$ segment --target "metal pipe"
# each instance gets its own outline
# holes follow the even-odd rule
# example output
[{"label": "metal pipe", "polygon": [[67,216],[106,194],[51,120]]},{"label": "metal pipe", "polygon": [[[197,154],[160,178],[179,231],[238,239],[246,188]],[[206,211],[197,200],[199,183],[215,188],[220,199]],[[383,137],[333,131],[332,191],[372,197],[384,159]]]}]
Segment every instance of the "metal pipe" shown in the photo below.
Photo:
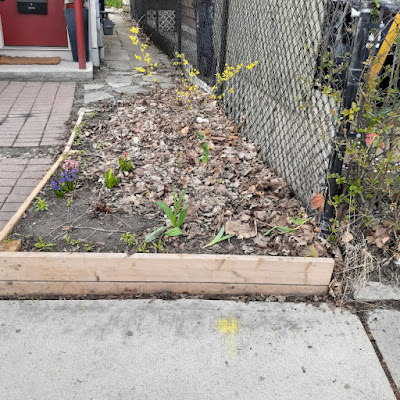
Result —
[{"label": "metal pipe", "polygon": [[[227,37],[228,29],[229,7],[229,0],[224,0],[222,4],[221,28],[221,38],[220,53],[219,72],[221,76],[225,69],[226,65],[226,55]],[[223,85],[221,85],[218,92],[219,96],[223,91]]]},{"label": "metal pipe", "polygon": [[176,11],[176,20],[177,40],[177,53],[180,54],[182,53],[182,0],[177,0]]},{"label": "metal pipe", "polygon": [[74,0],[75,12],[75,17],[76,31],[77,41],[78,53],[79,69],[86,69],[86,58],[85,41],[84,32],[83,13],[83,9],[82,0]]},{"label": "metal pipe", "polygon": [[[353,48],[350,61],[344,93],[343,102],[343,109],[349,109],[356,100],[363,69],[363,63],[365,58],[366,46],[368,42],[369,32],[368,26],[370,21],[373,2],[369,0],[361,0],[359,10],[352,10],[354,16],[358,19],[355,34],[353,41]],[[327,185],[327,193],[324,208],[321,228],[323,236],[328,237],[331,232],[330,227],[334,212],[334,206],[331,204],[334,197],[339,194],[339,186],[336,181],[336,177],[328,178]],[[345,145],[341,144],[334,152],[332,156],[329,170],[330,174],[341,173],[346,149]],[[351,125],[348,119],[346,123],[342,124],[336,133],[336,139],[339,143],[343,143],[344,137],[354,137],[354,133],[350,132]]]}]

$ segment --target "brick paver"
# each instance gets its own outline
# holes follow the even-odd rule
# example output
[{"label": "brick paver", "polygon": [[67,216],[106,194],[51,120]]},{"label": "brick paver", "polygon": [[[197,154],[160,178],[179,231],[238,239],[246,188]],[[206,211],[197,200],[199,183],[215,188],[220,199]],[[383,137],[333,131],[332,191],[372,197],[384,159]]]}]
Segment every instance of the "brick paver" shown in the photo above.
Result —
[{"label": "brick paver", "polygon": [[64,124],[68,119],[70,115],[74,98],[75,86],[74,82],[61,83],[55,82],[14,82],[0,81],[0,147],[31,147],[57,145],[62,143],[59,137],[63,132],[64,128]]},{"label": "brick paver", "polygon": [[52,159],[48,158],[36,158],[32,159],[14,158],[7,158],[0,161],[0,190],[0,230],[2,229],[25,200],[49,169],[52,163]]}]

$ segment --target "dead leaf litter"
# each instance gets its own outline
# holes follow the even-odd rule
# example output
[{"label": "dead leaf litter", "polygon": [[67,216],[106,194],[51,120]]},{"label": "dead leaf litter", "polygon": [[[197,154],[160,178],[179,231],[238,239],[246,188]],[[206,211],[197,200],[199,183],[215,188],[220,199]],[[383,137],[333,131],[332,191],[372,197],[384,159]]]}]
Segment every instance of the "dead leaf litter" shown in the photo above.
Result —
[{"label": "dead leaf litter", "polygon": [[[126,245],[119,240],[122,231],[128,231],[136,235],[139,247],[150,232],[168,222],[162,211],[154,203],[160,200],[171,206],[173,202],[173,189],[179,194],[187,188],[184,203],[189,205],[189,211],[182,227],[183,237],[163,239],[163,251],[168,252],[280,255],[285,256],[328,256],[327,244],[320,236],[316,218],[309,215],[296,199],[292,197],[285,180],[275,175],[264,163],[259,151],[253,143],[238,134],[238,128],[234,122],[227,118],[223,110],[204,93],[199,93],[190,104],[176,105],[176,89],[158,90],[127,100],[119,101],[116,106],[101,105],[95,118],[86,115],[75,149],[82,151],[74,156],[80,164],[78,183],[73,195],[74,201],[81,198],[80,213],[86,206],[92,222],[96,213],[101,225],[93,225],[87,232],[93,242],[94,251],[126,251]],[[55,244],[54,250],[61,251],[72,250],[53,239],[64,239],[66,226],[70,226],[69,233],[73,234],[87,226],[84,222],[86,215],[71,224],[70,218],[49,236]],[[104,173],[112,168],[121,180],[119,185],[110,190],[104,187]],[[201,248],[211,241],[224,225],[226,233],[235,237],[205,249]],[[132,161],[131,172],[120,172],[118,158],[125,152]],[[293,228],[292,233],[276,229],[267,236],[263,234],[275,226]],[[99,226],[110,231],[107,238],[97,239]],[[128,226],[129,216],[135,215],[143,224]],[[205,142],[209,149],[208,163],[200,158],[205,155],[201,145]],[[39,216],[31,211],[28,215],[28,220],[46,218],[45,213]],[[44,193],[56,204],[49,184]],[[291,217],[301,218],[307,221],[298,227]],[[63,215],[58,215],[58,225],[63,221]],[[134,253],[138,248],[128,249]]]}]

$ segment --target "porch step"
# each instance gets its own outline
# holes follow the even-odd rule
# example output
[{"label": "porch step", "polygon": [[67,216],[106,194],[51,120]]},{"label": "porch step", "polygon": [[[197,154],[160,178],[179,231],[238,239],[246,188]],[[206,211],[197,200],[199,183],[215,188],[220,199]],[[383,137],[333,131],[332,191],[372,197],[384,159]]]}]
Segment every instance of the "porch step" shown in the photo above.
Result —
[{"label": "porch step", "polygon": [[89,81],[93,80],[93,62],[86,62],[86,70],[80,70],[77,62],[62,60],[59,64],[55,65],[0,65],[0,80],[36,81],[56,81],[60,82],[65,81]]}]

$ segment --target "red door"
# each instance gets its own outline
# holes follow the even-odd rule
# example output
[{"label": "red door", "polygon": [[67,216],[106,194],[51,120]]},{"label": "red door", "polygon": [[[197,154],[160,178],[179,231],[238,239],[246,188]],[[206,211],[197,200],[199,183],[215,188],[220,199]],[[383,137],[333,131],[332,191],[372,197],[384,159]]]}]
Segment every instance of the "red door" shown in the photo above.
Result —
[{"label": "red door", "polygon": [[68,47],[65,17],[64,14],[64,0],[47,0],[47,15],[31,14],[19,14],[17,6],[17,0],[0,0],[0,14],[5,46],[35,46]]}]

